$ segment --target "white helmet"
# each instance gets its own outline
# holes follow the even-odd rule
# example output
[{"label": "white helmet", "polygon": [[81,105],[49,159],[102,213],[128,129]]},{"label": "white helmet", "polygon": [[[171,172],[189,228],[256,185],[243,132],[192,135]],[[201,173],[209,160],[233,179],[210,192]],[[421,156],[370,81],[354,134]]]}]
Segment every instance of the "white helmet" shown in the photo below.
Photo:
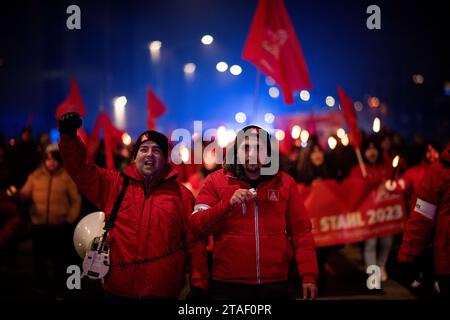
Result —
[{"label": "white helmet", "polygon": [[101,211],[97,211],[89,214],[84,217],[77,225],[74,232],[73,240],[75,249],[80,257],[84,258],[87,252],[90,248],[94,238],[102,236],[103,232],[104,232],[103,228],[105,223],[105,213]]}]

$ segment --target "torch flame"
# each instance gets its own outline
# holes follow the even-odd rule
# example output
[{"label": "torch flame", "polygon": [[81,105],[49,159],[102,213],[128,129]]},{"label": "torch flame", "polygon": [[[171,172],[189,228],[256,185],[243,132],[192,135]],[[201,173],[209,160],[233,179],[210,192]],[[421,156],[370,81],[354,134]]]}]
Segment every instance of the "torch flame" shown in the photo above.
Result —
[{"label": "torch flame", "polygon": [[373,130],[376,134],[377,133],[380,131],[381,127],[381,123],[380,118],[376,117],[375,117],[373,121]]},{"label": "torch flame", "polygon": [[399,158],[398,154],[397,157],[396,155],[394,159],[393,160],[392,165],[395,169],[398,165],[400,156]]},{"label": "torch flame", "polygon": [[121,139],[122,137],[122,140],[123,144],[127,146],[131,144],[132,140],[131,142],[131,138],[129,134],[125,132],[124,134],[123,132]]}]

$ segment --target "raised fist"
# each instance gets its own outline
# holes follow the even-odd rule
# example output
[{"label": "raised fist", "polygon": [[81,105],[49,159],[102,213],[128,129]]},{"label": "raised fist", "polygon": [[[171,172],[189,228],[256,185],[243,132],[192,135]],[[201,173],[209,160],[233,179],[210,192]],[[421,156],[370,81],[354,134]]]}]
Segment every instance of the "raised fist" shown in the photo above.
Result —
[{"label": "raised fist", "polygon": [[75,112],[68,112],[61,116],[58,122],[58,127],[60,134],[71,135],[76,135],[77,130],[81,127],[82,123],[82,119],[81,119],[79,114]]}]

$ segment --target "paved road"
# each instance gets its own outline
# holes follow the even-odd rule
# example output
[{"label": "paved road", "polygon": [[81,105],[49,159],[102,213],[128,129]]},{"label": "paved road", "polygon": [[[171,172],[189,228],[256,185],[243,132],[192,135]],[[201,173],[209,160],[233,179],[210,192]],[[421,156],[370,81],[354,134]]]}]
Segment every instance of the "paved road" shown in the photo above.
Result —
[{"label": "paved road", "polygon": [[[361,253],[358,245],[352,245],[333,251],[329,259],[329,272],[325,274],[322,280],[319,284],[319,299],[342,300],[348,300],[399,299],[417,299],[414,295],[391,278],[386,282],[382,284],[382,291],[377,292],[371,291],[366,288],[366,281],[368,276],[362,266]],[[0,280],[1,286],[0,295],[0,299],[6,298],[11,299],[29,298],[34,299],[54,299],[52,295],[45,296],[36,295],[33,288],[33,282],[31,248],[31,240],[26,238],[18,244],[16,257],[17,257],[16,266],[9,268],[2,266],[0,268]],[[70,299],[102,299],[102,291],[99,283],[90,281],[83,280],[82,285],[82,290],[76,290],[71,292],[68,297]],[[396,266],[390,265],[388,271],[393,270]]]}]

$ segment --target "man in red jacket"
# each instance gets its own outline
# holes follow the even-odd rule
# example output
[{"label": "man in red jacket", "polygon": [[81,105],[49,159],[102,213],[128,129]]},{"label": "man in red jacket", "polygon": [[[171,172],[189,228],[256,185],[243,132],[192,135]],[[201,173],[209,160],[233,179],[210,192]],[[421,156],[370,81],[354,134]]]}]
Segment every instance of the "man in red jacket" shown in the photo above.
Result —
[{"label": "man in red jacket", "polygon": [[[81,124],[81,119],[77,113],[66,113],[59,121],[59,129],[61,134],[60,149],[66,168],[82,193],[101,210],[105,212],[108,219],[113,207],[122,187],[125,176],[129,177],[129,183],[122,201],[113,227],[107,236],[110,249],[111,267],[103,285],[108,297],[149,298],[178,298],[183,280],[186,262],[190,272],[191,287],[198,291],[206,290],[208,285],[208,276],[206,248],[204,243],[199,242],[184,249],[182,243],[190,242],[192,238],[189,227],[189,217],[192,211],[194,199],[191,193],[176,180],[177,175],[168,162],[168,139],[162,134],[155,131],[147,131],[140,135],[136,143],[133,163],[121,173],[100,168],[88,160],[86,148],[76,133]],[[152,263],[139,263],[155,257],[163,257]]]},{"label": "man in red jacket", "polygon": [[191,224],[194,234],[213,235],[214,239],[213,260],[213,280],[210,287],[210,297],[217,299],[237,299],[262,298],[287,299],[291,297],[288,284],[289,261],[295,256],[299,272],[303,280],[303,297],[313,299],[317,296],[316,280],[318,272],[314,241],[311,232],[311,224],[294,180],[287,174],[280,172],[270,175],[263,175],[262,170],[271,154],[270,140],[267,132],[256,126],[249,126],[239,132],[235,141],[232,156],[227,158],[228,162],[223,169],[210,174],[198,196],[191,219]]},{"label": "man in red jacket", "polygon": [[419,184],[417,191],[417,199],[407,224],[398,258],[399,262],[399,276],[406,284],[410,285],[415,278],[415,263],[434,232],[433,246],[434,252],[434,270],[440,289],[440,295],[446,299],[450,299],[450,144],[441,156],[440,161],[434,162],[425,173]]}]

